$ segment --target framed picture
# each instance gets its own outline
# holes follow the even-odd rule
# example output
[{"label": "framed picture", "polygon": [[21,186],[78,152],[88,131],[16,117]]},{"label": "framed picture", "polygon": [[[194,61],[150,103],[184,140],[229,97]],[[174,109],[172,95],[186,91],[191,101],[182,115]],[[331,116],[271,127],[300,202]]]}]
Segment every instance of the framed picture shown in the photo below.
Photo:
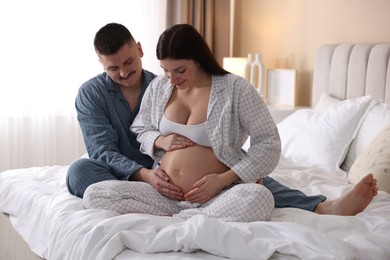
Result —
[{"label": "framed picture", "polygon": [[296,70],[292,69],[268,69],[267,78],[267,104],[272,105],[277,105],[290,106],[294,107],[296,104],[295,98],[296,88]]}]

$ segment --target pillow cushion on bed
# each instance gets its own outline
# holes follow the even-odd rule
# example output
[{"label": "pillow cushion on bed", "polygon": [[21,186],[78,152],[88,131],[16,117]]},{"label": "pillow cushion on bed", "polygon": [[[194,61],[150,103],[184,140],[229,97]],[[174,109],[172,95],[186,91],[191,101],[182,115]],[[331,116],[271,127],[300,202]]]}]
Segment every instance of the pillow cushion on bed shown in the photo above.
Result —
[{"label": "pillow cushion on bed", "polygon": [[326,93],[322,93],[315,107],[315,110],[325,110],[335,106],[339,104],[342,100],[341,100],[330,95]]},{"label": "pillow cushion on bed", "polygon": [[282,144],[282,156],[291,160],[296,164],[302,166],[315,166],[331,172],[338,170],[340,165],[344,160],[349,146],[357,131],[357,126],[360,124],[362,116],[365,112],[373,99],[369,96],[345,100],[327,109],[322,110],[308,109],[298,110],[278,124],[278,128]]},{"label": "pillow cushion on bed", "polygon": [[356,183],[363,177],[370,172],[374,175],[377,180],[378,189],[390,193],[390,124],[388,124],[374,139],[364,150],[358,157],[352,166],[350,171],[348,175],[348,178],[351,183]]},{"label": "pillow cushion on bed", "polygon": [[342,166],[341,166],[344,171],[349,172],[358,155],[363,152],[363,151],[374,138],[386,125],[390,124],[390,105],[385,103],[378,103],[370,109],[367,114],[355,138],[352,142],[349,150],[345,160]]}]

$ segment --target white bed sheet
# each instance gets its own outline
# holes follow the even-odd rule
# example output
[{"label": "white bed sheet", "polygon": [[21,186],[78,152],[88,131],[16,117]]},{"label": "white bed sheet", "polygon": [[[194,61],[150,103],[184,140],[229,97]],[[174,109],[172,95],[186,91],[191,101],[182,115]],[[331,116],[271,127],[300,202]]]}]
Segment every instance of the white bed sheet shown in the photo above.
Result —
[{"label": "white bed sheet", "polygon": [[[82,200],[69,194],[64,181],[68,166],[53,166],[11,170],[0,173],[0,211],[10,214],[11,222],[35,253],[46,259],[142,259],[149,259],[153,253],[153,259],[223,259],[227,258],[240,259],[303,259],[390,259],[390,194],[381,191],[364,212],[352,217],[321,215],[293,208],[275,209],[272,214],[271,220],[266,222],[238,223],[228,223],[199,215],[185,221],[169,217],[162,217],[139,214],[119,215],[110,211],[83,209]],[[298,168],[283,158],[271,176],[292,188],[297,188],[308,194],[324,194],[330,199],[335,198],[352,187],[348,182],[343,172],[331,173],[311,168]]]}]

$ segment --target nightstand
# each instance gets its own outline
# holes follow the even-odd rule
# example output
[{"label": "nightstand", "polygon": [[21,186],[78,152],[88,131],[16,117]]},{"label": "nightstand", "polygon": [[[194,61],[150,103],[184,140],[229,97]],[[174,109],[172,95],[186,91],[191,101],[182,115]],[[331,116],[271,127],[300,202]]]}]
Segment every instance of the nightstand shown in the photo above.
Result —
[{"label": "nightstand", "polygon": [[276,124],[277,124],[280,122],[288,116],[299,109],[307,109],[311,107],[300,106],[296,106],[278,105],[269,105],[267,106]]}]

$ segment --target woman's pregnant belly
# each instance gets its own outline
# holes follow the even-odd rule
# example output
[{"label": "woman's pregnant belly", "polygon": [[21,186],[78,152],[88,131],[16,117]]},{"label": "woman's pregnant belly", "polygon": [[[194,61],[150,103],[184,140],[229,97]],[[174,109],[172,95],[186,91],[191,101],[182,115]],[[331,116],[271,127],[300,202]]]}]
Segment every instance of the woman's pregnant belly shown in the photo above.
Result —
[{"label": "woman's pregnant belly", "polygon": [[212,173],[221,173],[230,169],[216,158],[212,149],[208,147],[197,145],[194,146],[168,152],[166,152],[161,161],[160,168],[168,174],[170,178],[170,182],[180,187],[184,193],[185,193],[193,189],[193,184],[205,176]]}]

